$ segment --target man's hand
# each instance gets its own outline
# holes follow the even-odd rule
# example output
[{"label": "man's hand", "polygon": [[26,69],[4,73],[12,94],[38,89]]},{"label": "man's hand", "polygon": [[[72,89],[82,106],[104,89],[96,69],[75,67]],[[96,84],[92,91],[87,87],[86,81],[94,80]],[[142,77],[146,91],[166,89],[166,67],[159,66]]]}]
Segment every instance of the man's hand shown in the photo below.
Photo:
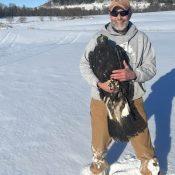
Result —
[{"label": "man's hand", "polygon": [[131,70],[125,61],[123,63],[125,68],[123,69],[116,70],[112,71],[111,78],[122,82],[123,81],[133,80],[137,77],[136,76],[135,72]]},{"label": "man's hand", "polygon": [[98,87],[107,92],[112,93],[114,90],[112,88],[111,89],[109,85],[110,81],[109,79],[108,81],[103,83],[99,82],[97,83]]}]

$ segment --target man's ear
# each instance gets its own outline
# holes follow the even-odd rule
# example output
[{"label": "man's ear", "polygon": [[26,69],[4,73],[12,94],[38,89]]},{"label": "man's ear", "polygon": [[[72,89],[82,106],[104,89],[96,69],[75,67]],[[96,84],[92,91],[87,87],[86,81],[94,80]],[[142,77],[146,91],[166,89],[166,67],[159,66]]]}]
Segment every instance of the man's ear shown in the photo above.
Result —
[{"label": "man's ear", "polygon": [[111,21],[113,17],[109,14],[109,17]]},{"label": "man's ear", "polygon": [[132,9],[130,7],[129,15],[129,19],[130,19],[133,13]]}]

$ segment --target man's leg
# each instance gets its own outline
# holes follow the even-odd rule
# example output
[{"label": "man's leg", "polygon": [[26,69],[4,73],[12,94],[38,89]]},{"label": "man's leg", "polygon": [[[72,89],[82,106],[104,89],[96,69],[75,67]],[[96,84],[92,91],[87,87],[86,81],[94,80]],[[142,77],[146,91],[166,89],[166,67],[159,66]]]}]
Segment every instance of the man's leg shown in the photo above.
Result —
[{"label": "man's leg", "polygon": [[108,146],[111,140],[110,136],[109,135],[108,129],[107,114],[107,110],[105,105],[103,101],[93,99],[92,98],[90,107],[91,117],[92,136],[92,144],[93,160],[90,169],[94,174],[97,174],[103,171],[108,167],[108,163],[105,161],[105,157],[107,149]]},{"label": "man's leg", "polygon": [[[155,152],[153,147],[152,144],[150,135],[148,127],[144,130],[144,131],[140,133],[136,136],[132,138],[131,139],[131,143],[135,151],[137,157],[141,162],[141,164],[140,171],[142,175],[153,175],[152,171],[156,171],[156,167],[158,170],[159,168],[158,162],[155,156]],[[147,117],[144,109],[143,100],[144,99],[141,98],[134,100],[134,104],[139,113],[147,123]],[[154,170],[151,170],[152,169]]]}]

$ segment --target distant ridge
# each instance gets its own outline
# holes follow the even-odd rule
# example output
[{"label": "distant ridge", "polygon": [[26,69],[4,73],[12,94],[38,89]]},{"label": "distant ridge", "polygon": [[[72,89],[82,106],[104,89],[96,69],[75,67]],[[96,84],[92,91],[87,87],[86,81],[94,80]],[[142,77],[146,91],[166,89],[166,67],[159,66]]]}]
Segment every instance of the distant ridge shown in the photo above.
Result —
[{"label": "distant ridge", "polygon": [[[55,2],[53,1],[55,0],[51,0],[47,2],[40,6],[40,8],[48,8],[46,9],[55,8],[61,9],[68,8],[81,8],[86,10],[99,9],[101,10],[107,8],[109,4],[109,0],[98,0],[94,2],[93,3],[88,3],[88,0],[83,2],[87,2],[85,3],[79,3],[75,4],[75,2],[71,4],[70,3],[66,5],[67,4],[61,5],[59,4],[61,3]],[[150,5],[150,3],[144,0],[142,1],[131,1],[131,5],[133,8],[134,9],[140,9],[140,10],[148,8]],[[64,0],[63,3],[65,3]],[[92,0],[90,1],[92,2]]]}]

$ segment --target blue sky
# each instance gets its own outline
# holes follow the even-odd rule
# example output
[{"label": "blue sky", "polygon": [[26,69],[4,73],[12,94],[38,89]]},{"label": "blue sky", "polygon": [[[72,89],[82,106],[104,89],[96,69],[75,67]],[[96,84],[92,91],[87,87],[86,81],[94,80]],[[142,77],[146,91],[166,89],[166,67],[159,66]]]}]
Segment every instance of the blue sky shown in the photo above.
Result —
[{"label": "blue sky", "polygon": [[10,4],[8,3],[13,3],[17,5],[17,6],[21,6],[25,5],[27,7],[36,7],[48,1],[46,0],[0,0],[0,4],[1,3],[8,5]]}]

